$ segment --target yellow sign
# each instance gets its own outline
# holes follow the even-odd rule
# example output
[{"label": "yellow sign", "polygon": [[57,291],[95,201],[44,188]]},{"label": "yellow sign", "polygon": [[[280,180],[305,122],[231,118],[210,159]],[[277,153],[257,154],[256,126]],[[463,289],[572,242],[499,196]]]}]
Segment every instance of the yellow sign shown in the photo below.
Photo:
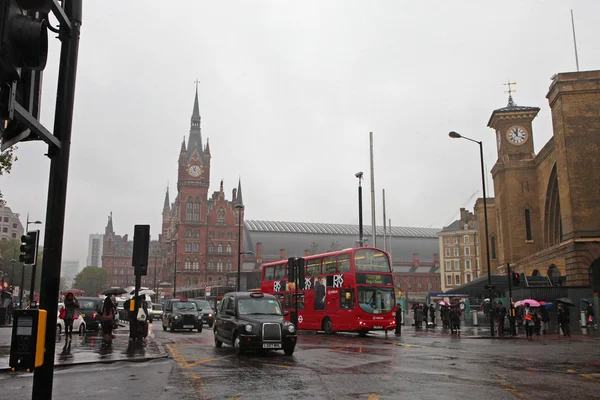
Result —
[{"label": "yellow sign", "polygon": [[401,299],[402,295],[402,291],[398,291],[398,297],[400,297]]},{"label": "yellow sign", "polygon": [[37,329],[37,338],[35,356],[35,362],[34,366],[37,368],[43,365],[45,348],[45,338],[47,319],[47,310],[39,310],[38,324]]}]

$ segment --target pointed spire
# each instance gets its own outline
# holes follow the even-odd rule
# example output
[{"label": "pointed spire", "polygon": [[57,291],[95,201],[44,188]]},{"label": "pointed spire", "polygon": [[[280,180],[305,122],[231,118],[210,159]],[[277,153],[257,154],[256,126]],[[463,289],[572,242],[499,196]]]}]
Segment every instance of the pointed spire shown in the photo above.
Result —
[{"label": "pointed spire", "polygon": [[163,211],[169,211],[170,209],[169,189],[168,185],[167,185],[165,197],[163,209]]},{"label": "pointed spire", "polygon": [[236,196],[236,201],[235,208],[238,208],[243,209],[244,207],[242,196],[241,179],[240,177],[238,184],[238,188]]},{"label": "pointed spire", "polygon": [[194,102],[192,118],[197,117],[195,118],[200,118],[199,108],[198,95],[198,85],[199,81],[197,80],[195,81],[196,85],[195,99]]},{"label": "pointed spire", "polygon": [[105,234],[114,233],[113,227],[112,212],[113,211],[111,211],[108,218],[108,222],[106,227],[105,229]]},{"label": "pointed spire", "polygon": [[190,130],[187,149],[188,150],[187,157],[188,164],[192,158],[197,154],[197,156],[200,160],[201,163],[204,163],[204,154],[202,149],[201,126],[201,117],[199,112],[198,89],[198,85],[199,81],[196,79],[196,89],[194,101],[193,112],[191,118],[190,126]]},{"label": "pointed spire", "polygon": [[179,151],[184,152],[186,151],[186,145],[185,136],[183,136],[182,144],[181,146],[181,150]]},{"label": "pointed spire", "polygon": [[210,153],[209,141],[208,137],[207,140],[206,144],[205,149],[204,151],[208,153]]},{"label": "pointed spire", "polygon": [[507,107],[512,107],[516,106],[512,97],[512,94],[509,94],[508,104]]}]

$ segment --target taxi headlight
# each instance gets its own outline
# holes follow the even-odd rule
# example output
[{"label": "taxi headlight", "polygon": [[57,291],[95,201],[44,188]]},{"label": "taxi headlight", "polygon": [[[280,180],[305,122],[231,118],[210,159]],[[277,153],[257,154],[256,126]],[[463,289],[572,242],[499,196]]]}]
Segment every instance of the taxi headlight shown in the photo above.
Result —
[{"label": "taxi headlight", "polygon": [[295,331],[296,330],[294,325],[293,324],[289,324],[287,328],[289,329],[287,330],[291,333],[294,333]]},{"label": "taxi headlight", "polygon": [[173,319],[177,320],[181,317],[179,315],[175,315],[174,314]]},{"label": "taxi headlight", "polygon": [[212,317],[212,313],[211,315],[209,312],[208,317]]},{"label": "taxi headlight", "polygon": [[250,333],[251,331],[252,333],[253,328],[254,327],[250,324],[247,324],[245,327],[246,332]]}]

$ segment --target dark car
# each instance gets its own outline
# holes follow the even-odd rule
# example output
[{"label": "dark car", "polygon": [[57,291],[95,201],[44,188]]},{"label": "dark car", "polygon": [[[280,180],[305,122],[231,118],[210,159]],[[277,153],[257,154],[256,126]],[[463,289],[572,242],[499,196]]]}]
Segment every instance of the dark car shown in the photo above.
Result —
[{"label": "dark car", "polygon": [[166,331],[168,327],[172,332],[176,330],[192,330],[196,329],[200,332],[202,332],[203,325],[202,320],[195,303],[184,298],[182,299],[170,299],[166,301],[162,321],[162,326],[164,331]]},{"label": "dark car", "polygon": [[193,301],[196,305],[202,316],[202,320],[204,324],[207,324],[209,328],[213,328],[214,318],[214,312],[210,304],[207,300],[201,299],[192,299],[188,301]]},{"label": "dark car", "polygon": [[86,326],[88,330],[93,330],[98,331],[101,326],[101,322],[100,317],[102,313],[104,298],[86,297],[79,297],[77,299],[79,306],[79,312],[85,320]]},{"label": "dark car", "polygon": [[216,347],[220,348],[224,342],[234,347],[239,356],[247,350],[283,350],[286,355],[292,355],[297,341],[296,330],[295,326],[283,318],[288,312],[283,312],[280,302],[272,295],[256,292],[232,292],[224,295],[219,311],[216,317],[213,333]]}]

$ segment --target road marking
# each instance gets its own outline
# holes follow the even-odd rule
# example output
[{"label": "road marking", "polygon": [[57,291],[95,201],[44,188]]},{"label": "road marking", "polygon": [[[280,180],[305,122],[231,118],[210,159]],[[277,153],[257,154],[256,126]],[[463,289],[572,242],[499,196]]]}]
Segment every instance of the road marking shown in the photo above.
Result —
[{"label": "road marking", "polygon": [[186,361],[186,367],[191,367],[203,364],[207,362],[214,361],[224,358],[225,357],[217,357],[215,358],[210,358],[197,361],[198,362],[188,363]]},{"label": "road marking", "polygon": [[596,383],[600,383],[600,379],[597,378],[588,374],[579,374],[579,376],[595,381]]},{"label": "road marking", "polygon": [[237,394],[233,396],[228,399],[229,400],[237,400],[241,399],[241,394]]},{"label": "road marking", "polygon": [[373,393],[369,395],[368,400],[377,400],[381,398],[381,396],[375,393]]},{"label": "road marking", "polygon": [[523,394],[522,394],[515,388],[508,383],[505,379],[498,375],[494,375],[495,378],[505,391],[507,391],[513,394],[513,396],[517,397],[518,398],[524,398]]},{"label": "road marking", "polygon": [[399,343],[401,344],[396,344],[396,346],[411,348],[433,348],[430,346],[426,346],[414,344],[405,344]]}]

